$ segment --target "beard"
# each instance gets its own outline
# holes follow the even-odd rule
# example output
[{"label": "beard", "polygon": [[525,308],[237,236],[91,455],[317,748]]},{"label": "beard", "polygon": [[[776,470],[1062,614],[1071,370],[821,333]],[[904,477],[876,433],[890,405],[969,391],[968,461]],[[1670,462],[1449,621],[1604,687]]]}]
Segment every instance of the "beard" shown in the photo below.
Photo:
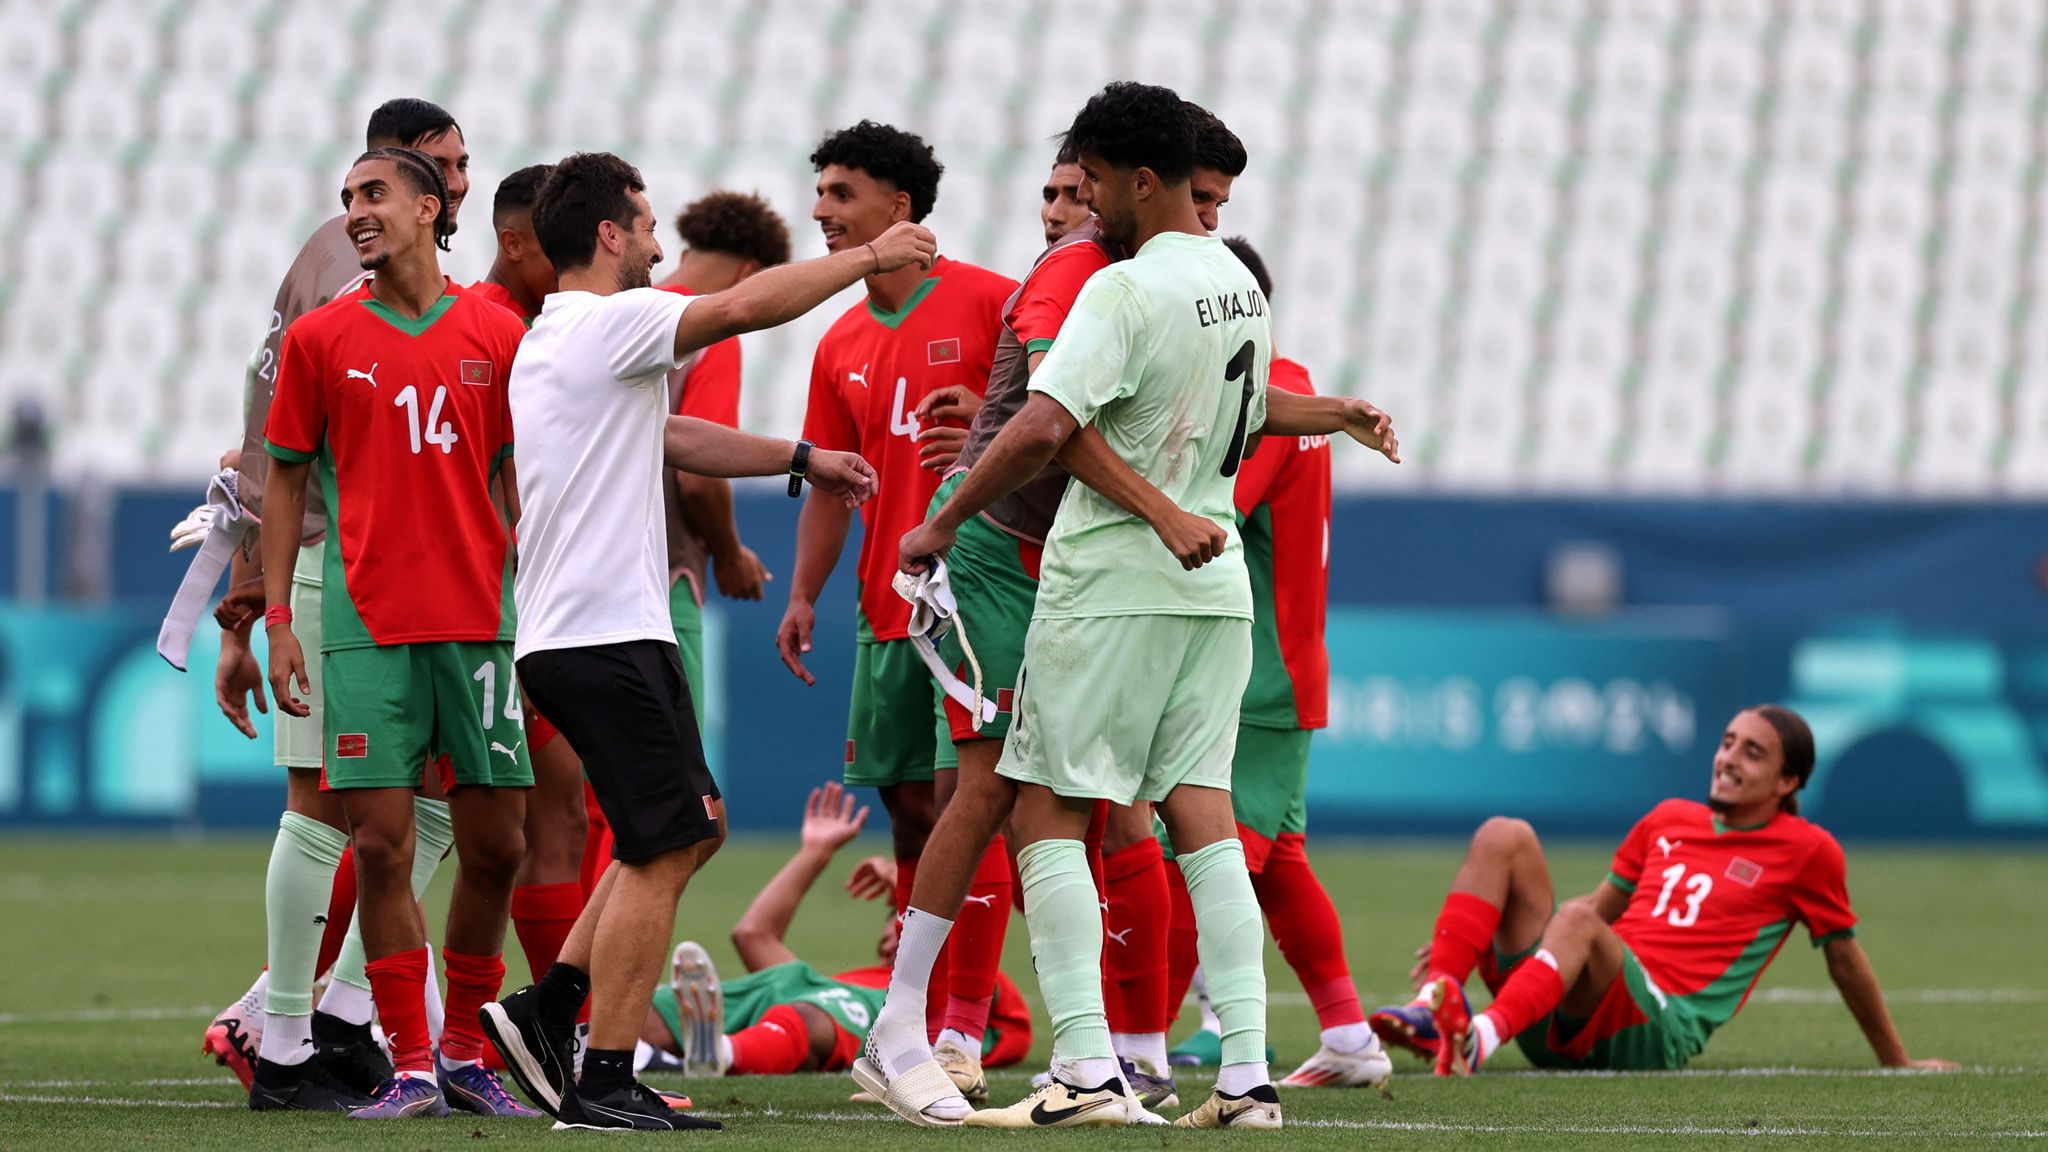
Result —
[{"label": "beard", "polygon": [[652,286],[652,265],[642,261],[634,261],[620,267],[617,277],[619,290],[625,291]]},{"label": "beard", "polygon": [[1717,815],[1726,816],[1734,811],[1735,805],[1727,801],[1716,799],[1710,796],[1705,803]]},{"label": "beard", "polygon": [[388,247],[364,256],[359,259],[359,266],[366,271],[375,271],[389,264],[392,257],[392,252]]}]

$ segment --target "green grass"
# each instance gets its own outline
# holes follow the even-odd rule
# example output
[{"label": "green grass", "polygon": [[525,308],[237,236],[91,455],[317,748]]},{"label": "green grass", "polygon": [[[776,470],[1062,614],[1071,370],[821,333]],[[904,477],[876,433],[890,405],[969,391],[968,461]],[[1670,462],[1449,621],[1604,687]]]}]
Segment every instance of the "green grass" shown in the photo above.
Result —
[{"label": "green grass", "polygon": [[[1215,1143],[1354,1148],[1457,1147],[1674,1148],[1747,1139],[1800,1147],[2016,1145],[2048,1138],[2048,929],[2042,918],[2048,855],[2038,851],[1851,849],[1851,885],[1865,923],[1860,936],[1894,998],[1893,1011],[1914,1054],[1960,1060],[1970,1071],[1954,1076],[1880,1076],[1849,1014],[1831,997],[1821,959],[1795,937],[1765,979],[1758,996],[1687,1073],[1653,1076],[1535,1075],[1509,1052],[1471,1082],[1436,1082],[1402,1056],[1390,1101],[1368,1092],[1289,1091],[1286,1133],[1086,1132],[1026,1138],[1094,1147],[1200,1147]],[[242,1110],[239,1085],[196,1052],[207,1016],[244,990],[263,959],[262,877],[268,841],[10,839],[0,843],[0,1147],[490,1148],[570,1141],[539,1122],[457,1120],[374,1125],[327,1116],[257,1116]],[[1355,978],[1369,1005],[1401,994],[1411,949],[1425,937],[1458,853],[1456,844],[1319,844],[1315,858],[1345,917]],[[847,1100],[851,1081],[837,1075],[687,1083],[700,1108],[728,1120],[720,1148],[1006,1147],[1007,1135],[916,1130]],[[685,899],[678,932],[704,940],[722,965],[737,965],[722,935],[787,849],[782,842],[733,842]],[[791,936],[795,949],[824,969],[869,962],[880,915],[835,891],[857,855],[849,850],[810,899]],[[1272,1041],[1286,1065],[1314,1046],[1314,1022],[1296,981],[1272,954]],[[1604,870],[1604,851],[1589,844],[1552,851],[1560,891],[1584,891]],[[1022,1093],[1029,1068],[993,1075],[994,1096],[1004,1103]],[[1010,971],[1030,990],[1021,923],[1011,931]],[[1187,1073],[1182,1084],[1195,1097],[1204,1077]],[[515,981],[524,971],[515,946],[509,959]],[[1042,1024],[1035,1066],[1047,1047]]]}]

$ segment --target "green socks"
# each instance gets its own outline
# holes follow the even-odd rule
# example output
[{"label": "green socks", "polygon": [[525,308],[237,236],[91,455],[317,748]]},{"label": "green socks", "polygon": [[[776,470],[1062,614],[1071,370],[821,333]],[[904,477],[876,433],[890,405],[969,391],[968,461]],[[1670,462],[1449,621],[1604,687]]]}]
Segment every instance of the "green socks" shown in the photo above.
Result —
[{"label": "green socks", "polygon": [[1024,906],[1035,970],[1052,1028],[1055,1060],[1063,1061],[1114,1060],[1102,995],[1102,914],[1082,841],[1062,839],[1035,842],[1019,852],[1018,861],[1023,884]]},{"label": "green socks", "polygon": [[1198,952],[1207,995],[1221,1026],[1221,1060],[1225,1066],[1265,1060],[1266,984],[1263,968],[1265,934],[1261,911],[1248,873],[1241,842],[1226,838],[1178,859],[1194,909],[1198,933]]},{"label": "green socks", "polygon": [[282,816],[266,875],[267,961],[270,975],[265,994],[265,1012],[285,1016],[311,1016],[315,967],[334,878],[347,838],[344,832],[298,813],[286,812]]}]

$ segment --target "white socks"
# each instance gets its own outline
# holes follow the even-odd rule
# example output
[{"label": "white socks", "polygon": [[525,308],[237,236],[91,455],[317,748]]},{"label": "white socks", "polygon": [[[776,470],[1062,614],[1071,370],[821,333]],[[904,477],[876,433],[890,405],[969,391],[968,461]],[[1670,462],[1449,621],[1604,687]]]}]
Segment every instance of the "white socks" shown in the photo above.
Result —
[{"label": "white socks", "polygon": [[891,1079],[930,1057],[925,1028],[929,979],[937,959],[953,925],[953,921],[912,907],[902,917],[898,948],[885,1001],[871,1031],[867,1048],[881,1061],[883,1075]]},{"label": "white socks", "polygon": [[1482,1061],[1489,1057],[1499,1046],[1501,1041],[1494,1021],[1490,1015],[1482,1013],[1473,1018],[1473,1031],[1478,1048],[1478,1057]]},{"label": "white socks", "polygon": [[1085,1090],[1095,1089],[1110,1081],[1121,1079],[1121,1071],[1114,1057],[1094,1057],[1054,1062],[1054,1076],[1073,1086]]},{"label": "white socks", "polygon": [[269,979],[269,970],[265,968],[241,999],[236,1003],[248,1013],[255,1014],[263,1014]]},{"label": "white socks", "polygon": [[260,1058],[281,1065],[295,1065],[303,1063],[314,1053],[311,1025],[311,1015],[285,1015],[266,1013],[264,1030],[260,1046]]},{"label": "white socks", "polygon": [[951,1028],[942,1029],[936,1044],[951,1044],[969,1053],[979,1054],[982,1046],[980,1037],[968,1037],[964,1032]]},{"label": "white socks", "polygon": [[1215,1087],[1218,1092],[1232,1096],[1241,1096],[1258,1086],[1270,1083],[1270,1071],[1263,1061],[1226,1064],[1220,1067]]},{"label": "white socks", "polygon": [[1112,1047],[1118,1056],[1130,1062],[1141,1071],[1153,1076],[1167,1076],[1169,1062],[1165,1033],[1146,1033],[1140,1034],[1111,1032]]},{"label": "white socks", "polygon": [[1323,1045],[1334,1051],[1347,1054],[1362,1052],[1371,1046],[1377,1039],[1367,1023],[1359,1022],[1321,1030],[1320,1038]]},{"label": "white socks", "polygon": [[319,1005],[319,1010],[354,1025],[368,1025],[374,1009],[370,990],[337,976],[331,979]]}]

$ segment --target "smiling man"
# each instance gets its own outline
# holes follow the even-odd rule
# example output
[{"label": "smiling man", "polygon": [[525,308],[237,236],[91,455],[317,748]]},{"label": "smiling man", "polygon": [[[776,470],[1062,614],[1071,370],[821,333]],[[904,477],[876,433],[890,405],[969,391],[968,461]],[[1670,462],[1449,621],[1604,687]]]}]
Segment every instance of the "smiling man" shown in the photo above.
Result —
[{"label": "smiling man", "polygon": [[[1470,1075],[1511,1037],[1537,1066],[1637,1070],[1680,1069],[1737,1013],[1796,923],[1804,925],[1827,959],[1828,971],[1881,1065],[1953,1071],[1947,1061],[1911,1059],[1889,1017],[1877,978],[1855,937],[1842,849],[1829,833],[1798,816],[1798,797],[1816,762],[1813,737],[1804,719],[1787,709],[1767,704],[1740,712],[1728,723],[1715,756],[1708,800],[1664,800],[1637,824],[1616,851],[1610,873],[1591,894],[1557,906],[1540,844],[1527,822],[1497,817],[1480,827],[1413,973],[1422,991],[1414,1002],[1375,1011],[1371,1023],[1383,1039],[1433,1059],[1437,1075]],[[1471,1014],[1462,985],[1476,966],[1496,996],[1484,1013]]]}]

